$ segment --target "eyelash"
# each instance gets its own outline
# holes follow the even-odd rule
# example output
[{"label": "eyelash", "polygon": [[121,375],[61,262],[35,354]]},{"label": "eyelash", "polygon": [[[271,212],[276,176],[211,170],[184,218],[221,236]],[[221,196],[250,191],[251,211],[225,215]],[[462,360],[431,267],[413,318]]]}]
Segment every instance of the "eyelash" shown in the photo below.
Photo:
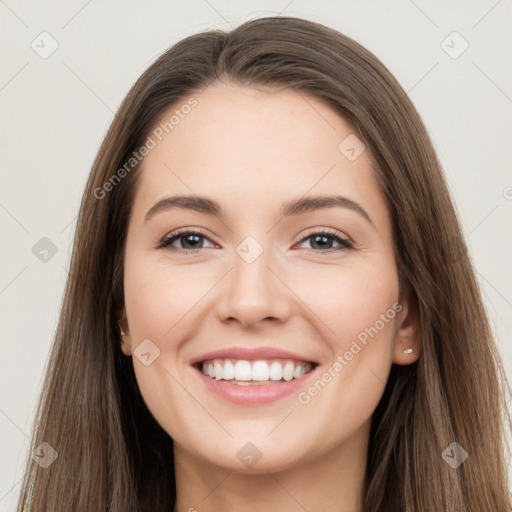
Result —
[{"label": "eyelash", "polygon": [[[333,249],[325,250],[326,251],[309,249],[320,254],[336,252],[354,248],[353,244],[348,240],[338,235],[337,232],[330,230],[320,230],[320,231],[312,233],[301,239],[299,243],[301,243],[309,239],[319,235],[329,237],[340,243],[341,247]],[[158,248],[168,248],[174,241],[179,239],[185,235],[198,235],[211,241],[207,235],[199,230],[183,229],[184,230],[179,230],[167,236],[159,243]],[[185,254],[190,254],[197,253],[201,248],[189,250],[190,249],[169,248]]]}]

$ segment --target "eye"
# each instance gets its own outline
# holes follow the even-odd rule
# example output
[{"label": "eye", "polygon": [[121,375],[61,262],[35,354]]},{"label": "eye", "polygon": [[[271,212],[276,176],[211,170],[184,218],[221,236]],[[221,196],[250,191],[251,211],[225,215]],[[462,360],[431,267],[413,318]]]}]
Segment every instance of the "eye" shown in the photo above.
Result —
[{"label": "eye", "polygon": [[172,247],[178,250],[187,253],[194,252],[204,247],[200,247],[201,243],[201,239],[210,240],[203,232],[185,229],[170,234],[161,241],[158,247],[161,248],[171,247],[176,241],[183,243],[182,247]]},{"label": "eye", "polygon": [[[318,247],[325,250],[314,252],[334,252],[354,248],[350,241],[340,236],[337,232],[328,230],[323,230],[321,231],[312,233],[301,240],[301,243],[310,240],[312,249]],[[332,242],[333,240],[341,245],[337,248],[332,249]]]},{"label": "eye", "polygon": [[[201,247],[201,240],[207,240],[211,242],[210,238],[200,231],[188,229],[183,229],[170,234],[161,241],[158,246],[160,248],[172,248],[178,251],[186,253],[193,253],[205,247]],[[352,243],[348,240],[340,236],[337,232],[328,230],[324,230],[310,234],[303,238],[300,243],[307,241],[311,241],[311,249],[320,248],[316,252],[329,253],[349,249],[353,249]],[[336,248],[332,248],[333,241],[340,245]],[[177,241],[182,247],[177,247],[174,245]]]}]

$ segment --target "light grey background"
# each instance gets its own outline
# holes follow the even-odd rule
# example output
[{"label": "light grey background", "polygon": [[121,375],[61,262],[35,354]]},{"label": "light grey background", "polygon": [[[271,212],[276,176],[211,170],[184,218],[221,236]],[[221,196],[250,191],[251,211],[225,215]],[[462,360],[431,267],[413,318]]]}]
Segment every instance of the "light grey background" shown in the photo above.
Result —
[{"label": "light grey background", "polygon": [[[347,34],[375,53],[398,79],[415,104],[427,126],[444,167],[458,209],[508,375],[512,375],[512,239],[511,235],[512,197],[511,153],[512,131],[511,0],[459,1],[289,1],[245,1],[242,6],[233,0],[191,0],[187,2],[155,1],[151,2],[80,0],[37,3],[17,0],[0,0],[2,66],[0,71],[1,161],[0,218],[2,241],[0,276],[1,345],[0,376],[0,511],[12,511],[19,489],[35,408],[57,322],[66,277],[79,202],[95,154],[119,104],[133,82],[161,52],[183,37],[208,28],[229,29],[251,18],[281,13],[318,21]],[[43,263],[31,250],[42,237],[49,237],[58,252]],[[57,50],[45,60],[39,54],[51,49],[52,38],[59,44]],[[466,41],[469,47],[458,56]],[[39,35],[46,30],[52,37]]]}]

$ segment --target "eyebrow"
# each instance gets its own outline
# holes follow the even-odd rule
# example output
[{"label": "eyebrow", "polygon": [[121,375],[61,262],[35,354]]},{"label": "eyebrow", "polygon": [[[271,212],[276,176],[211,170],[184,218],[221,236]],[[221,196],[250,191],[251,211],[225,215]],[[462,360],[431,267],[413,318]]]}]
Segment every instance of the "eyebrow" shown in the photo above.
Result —
[{"label": "eyebrow", "polygon": [[[375,226],[367,212],[356,202],[346,197],[338,195],[319,195],[315,196],[308,196],[283,203],[281,210],[281,217],[287,217],[294,216],[318,210],[336,207],[340,207],[352,210],[360,215],[375,228]],[[173,207],[197,211],[201,213],[219,218],[225,218],[225,213],[219,203],[205,196],[189,195],[178,195],[167,197],[157,202],[147,213],[145,219],[145,223],[158,213],[164,212]]]}]

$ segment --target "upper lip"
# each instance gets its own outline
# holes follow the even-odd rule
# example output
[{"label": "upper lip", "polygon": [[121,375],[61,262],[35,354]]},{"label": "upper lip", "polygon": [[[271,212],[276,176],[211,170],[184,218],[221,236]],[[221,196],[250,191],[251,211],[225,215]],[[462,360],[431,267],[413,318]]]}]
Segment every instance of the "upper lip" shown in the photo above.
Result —
[{"label": "upper lip", "polygon": [[190,362],[191,365],[208,360],[226,358],[232,358],[242,360],[248,360],[281,359],[288,359],[315,363],[317,362],[292,352],[285,350],[272,347],[261,347],[255,348],[239,346],[233,346],[209,352],[192,359]]}]

